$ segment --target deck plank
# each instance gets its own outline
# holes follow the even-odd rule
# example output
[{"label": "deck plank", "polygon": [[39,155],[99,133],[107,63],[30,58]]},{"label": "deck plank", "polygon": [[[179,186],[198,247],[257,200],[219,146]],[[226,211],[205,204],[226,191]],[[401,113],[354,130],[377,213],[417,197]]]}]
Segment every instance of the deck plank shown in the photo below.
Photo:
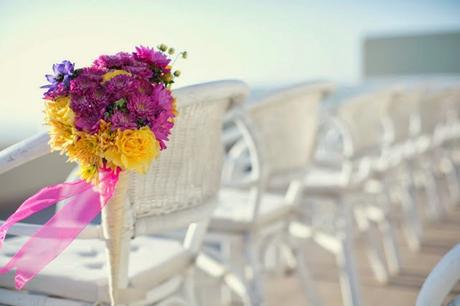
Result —
[{"label": "deck plank", "polygon": [[[460,208],[451,212],[447,218],[439,222],[428,223],[424,225],[425,232],[421,251],[414,253],[409,250],[406,245],[399,229],[398,230],[398,242],[401,251],[402,269],[400,274],[392,277],[387,284],[378,283],[374,278],[366,256],[364,241],[358,238],[355,245],[357,255],[359,275],[362,283],[363,305],[382,306],[407,306],[414,305],[418,293],[425,278],[442,256],[460,241]],[[316,285],[325,305],[342,305],[341,296],[334,257],[315,245],[309,245],[307,262],[312,272]],[[309,304],[303,295],[298,278],[294,274],[289,276],[268,276],[266,289],[268,306],[288,305],[293,306],[305,306]],[[460,287],[453,290],[453,294],[460,294]]]}]

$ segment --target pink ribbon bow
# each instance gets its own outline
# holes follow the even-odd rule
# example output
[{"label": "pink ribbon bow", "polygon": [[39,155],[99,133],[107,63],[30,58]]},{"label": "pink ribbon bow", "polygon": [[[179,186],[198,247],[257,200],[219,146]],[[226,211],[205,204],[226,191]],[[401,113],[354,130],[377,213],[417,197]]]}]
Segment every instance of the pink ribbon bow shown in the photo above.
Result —
[{"label": "pink ribbon bow", "polygon": [[93,185],[82,180],[45,187],[25,201],[0,227],[0,247],[2,246],[9,228],[18,222],[62,200],[68,200],[64,207],[58,211],[26,242],[4,267],[0,267],[0,275],[16,269],[15,282],[16,289],[21,289],[44,268],[68,247],[71,243],[81,232],[101,211],[113,195],[119,176],[120,170],[101,169],[99,173],[100,181],[97,191]]}]

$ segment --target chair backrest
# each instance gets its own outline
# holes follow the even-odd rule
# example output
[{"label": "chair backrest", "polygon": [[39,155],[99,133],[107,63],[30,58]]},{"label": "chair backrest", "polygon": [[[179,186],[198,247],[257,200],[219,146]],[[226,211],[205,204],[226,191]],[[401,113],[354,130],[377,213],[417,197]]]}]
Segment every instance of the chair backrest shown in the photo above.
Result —
[{"label": "chair backrest", "polygon": [[386,88],[360,94],[351,97],[342,102],[337,111],[337,117],[343,126],[345,134],[344,145],[344,152],[348,157],[359,158],[370,155],[374,155],[380,152],[384,139],[384,129],[382,119],[382,115],[386,106],[393,97],[395,92],[393,88]]},{"label": "chair backrest", "polygon": [[[195,254],[198,252],[209,219],[216,202],[222,168],[223,148],[221,133],[225,112],[244,100],[248,93],[248,87],[240,81],[221,81],[187,87],[175,91],[174,95],[176,99],[179,116],[177,117],[167,149],[152,164],[146,175],[131,173],[122,173],[115,193],[102,214],[102,223],[109,264],[109,294],[112,305],[120,304],[120,291],[128,290],[129,242],[134,235],[165,233],[169,231],[186,227],[187,229],[183,243],[184,248]],[[146,290],[150,288],[135,288]]]},{"label": "chair backrest", "polygon": [[423,98],[425,90],[424,87],[413,85],[403,85],[398,88],[394,96],[389,101],[384,109],[384,118],[389,123],[389,127],[391,130],[391,138],[390,140],[392,144],[397,144],[408,140],[412,135],[412,131],[411,127],[413,126],[414,120],[417,120],[419,111],[418,109],[419,105],[419,101]]},{"label": "chair backrest", "polygon": [[154,161],[146,175],[131,173],[129,180],[128,197],[134,208],[136,218],[157,217],[164,220],[165,215],[185,214],[189,217],[175,218],[174,225],[180,227],[192,222],[195,217],[193,211],[199,211],[198,207],[204,205],[216,197],[220,184],[223,155],[223,149],[221,135],[224,115],[230,108],[243,101],[249,92],[248,88],[244,83],[237,81],[221,81],[186,87],[175,91],[173,95],[177,98],[178,115],[166,150],[161,153],[158,159]]},{"label": "chair backrest", "polygon": [[[454,120],[458,119],[460,107],[460,82],[457,80],[439,80],[430,84],[427,96],[427,102],[422,106],[425,106],[424,110],[425,117],[432,120],[427,120],[427,125],[426,129],[434,129],[438,123],[446,123],[450,120]],[[423,119],[422,124],[423,126]]]},{"label": "chair backrest", "polygon": [[430,135],[434,133],[436,128],[439,124],[443,122],[445,115],[443,101],[448,97],[448,91],[442,88],[437,84],[429,84],[429,82],[426,86],[426,90],[424,95],[419,101],[418,107],[420,119],[420,128],[419,133],[425,135]]},{"label": "chair backrest", "polygon": [[319,109],[320,103],[334,88],[332,84],[327,82],[320,82],[316,83],[306,83],[284,90],[272,95],[252,106],[248,110],[248,114],[258,135],[261,139],[263,163],[267,166],[269,174],[284,173],[294,170],[305,169],[311,161],[316,140],[317,128],[319,117]]},{"label": "chair backrest", "polygon": [[[252,208],[251,223],[256,226],[260,210],[266,190],[270,188],[285,189],[286,204],[295,204],[301,189],[299,183],[303,178],[312,159],[317,129],[319,103],[334,90],[333,84],[328,82],[320,82],[316,83],[307,83],[290,88],[271,95],[255,104],[248,107],[247,111],[232,117],[242,137],[228,150],[230,155],[227,161],[232,164],[242,162],[243,172],[233,176],[231,170],[228,175],[229,187],[234,186],[240,188],[245,187],[249,189],[248,205]],[[236,184],[231,183],[236,177]]]}]

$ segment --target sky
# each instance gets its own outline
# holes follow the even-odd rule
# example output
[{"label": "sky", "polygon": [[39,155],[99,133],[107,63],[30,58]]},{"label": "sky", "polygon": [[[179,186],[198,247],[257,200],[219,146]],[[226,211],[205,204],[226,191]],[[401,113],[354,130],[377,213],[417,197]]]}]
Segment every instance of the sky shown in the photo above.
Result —
[{"label": "sky", "polygon": [[99,55],[133,50],[136,45],[155,46],[162,42],[189,53],[189,59],[177,62],[177,68],[183,71],[177,86],[226,78],[238,78],[246,81],[253,86],[270,86],[319,78],[347,82],[360,80],[361,67],[360,48],[364,37],[375,35],[391,35],[460,30],[460,0],[407,0],[403,1],[325,0],[321,1],[303,0],[234,0],[230,1],[214,0],[135,0],[131,1],[89,0],[70,1],[54,0],[0,0],[0,133],[0,143],[18,139],[29,136],[43,128],[43,107],[41,86],[45,83],[44,74],[50,73],[52,64],[67,59],[75,62],[77,67],[87,66]]}]

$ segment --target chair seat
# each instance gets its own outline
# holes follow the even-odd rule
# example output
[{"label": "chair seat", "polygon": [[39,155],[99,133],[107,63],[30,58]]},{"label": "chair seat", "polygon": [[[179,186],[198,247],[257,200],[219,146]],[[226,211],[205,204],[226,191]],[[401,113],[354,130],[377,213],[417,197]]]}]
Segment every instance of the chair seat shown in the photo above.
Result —
[{"label": "chair seat", "polygon": [[[31,281],[26,286],[27,290],[48,295],[88,302],[109,302],[108,289],[108,274],[105,253],[105,243],[101,240],[75,240],[58,258],[50,264]],[[182,247],[178,241],[148,237],[138,237],[131,241],[130,265],[129,270],[130,285],[135,288],[147,290],[166,282],[171,278],[177,275],[192,263],[192,255]],[[7,240],[0,254],[0,265],[4,265],[22,244],[28,239],[22,237]],[[14,288],[14,271],[0,276],[0,287]],[[173,291],[177,288],[169,288]]]},{"label": "chair seat", "polygon": [[291,212],[292,205],[287,204],[283,196],[273,193],[265,193],[262,198],[259,214],[255,225],[252,221],[253,206],[251,204],[249,191],[225,188],[219,192],[219,203],[213,215],[209,228],[211,230],[237,232],[245,231],[251,227],[256,227],[281,220]]}]

